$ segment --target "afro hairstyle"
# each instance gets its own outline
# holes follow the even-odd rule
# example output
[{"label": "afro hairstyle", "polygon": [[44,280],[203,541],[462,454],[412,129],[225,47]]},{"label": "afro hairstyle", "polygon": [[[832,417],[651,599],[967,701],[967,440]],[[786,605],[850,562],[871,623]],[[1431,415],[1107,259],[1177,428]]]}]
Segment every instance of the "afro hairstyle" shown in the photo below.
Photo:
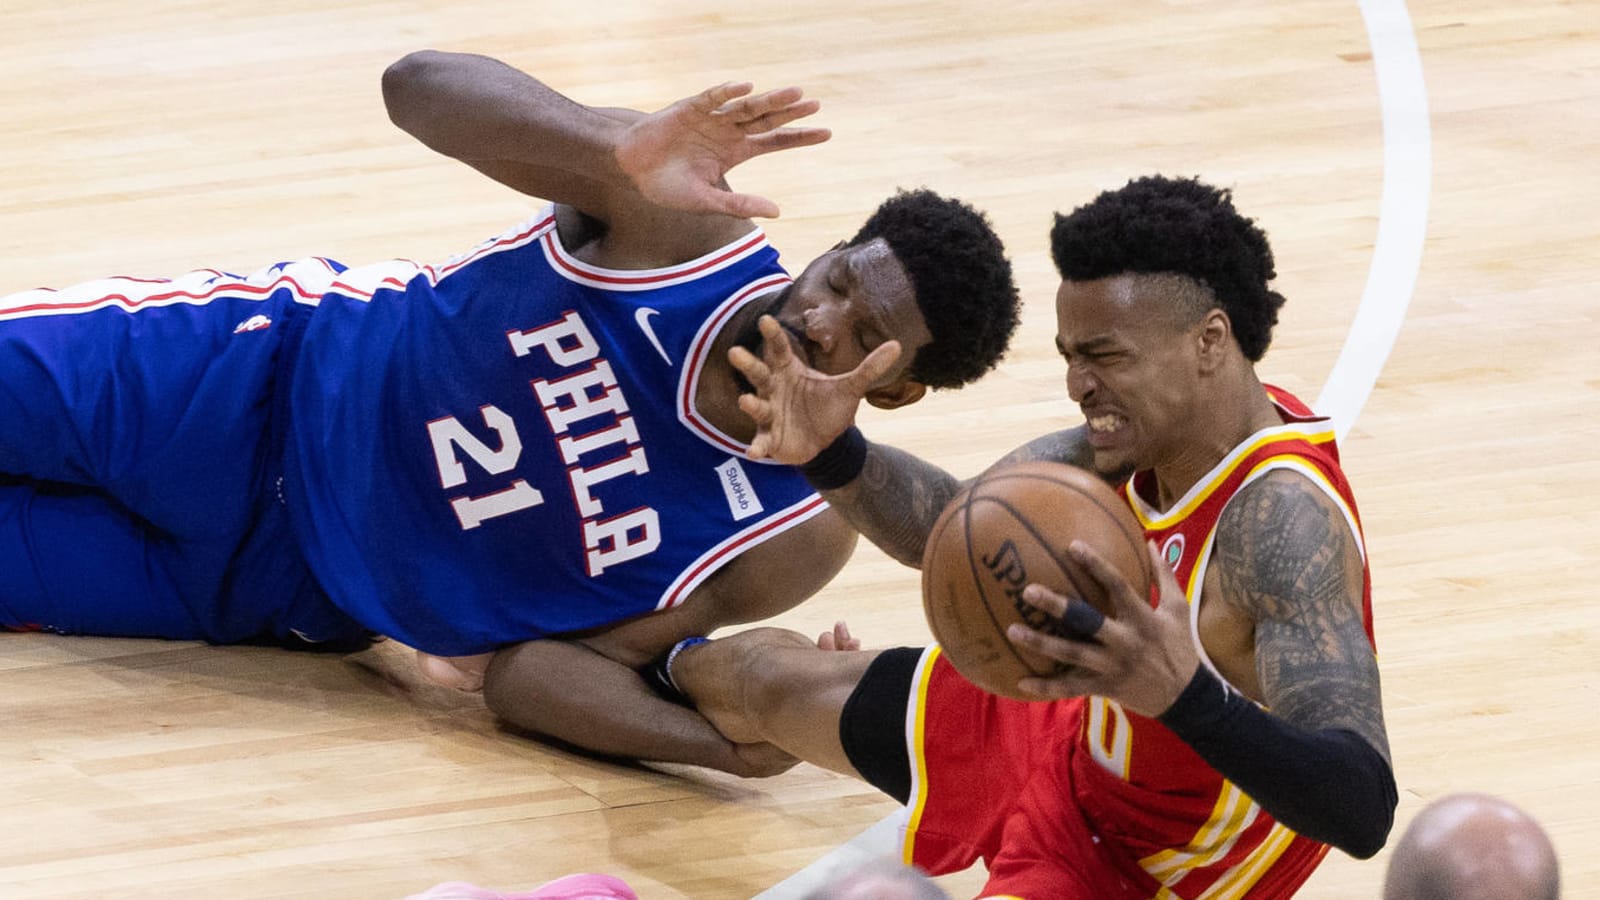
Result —
[{"label": "afro hairstyle", "polygon": [[1000,361],[1018,324],[1020,300],[1004,247],[983,213],[961,201],[920,189],[900,192],[882,203],[848,244],[855,246],[883,237],[908,274],[933,340],[912,359],[910,376],[932,388],[954,388],[975,381]]},{"label": "afro hairstyle", "polygon": [[1247,359],[1258,362],[1267,351],[1284,297],[1267,286],[1275,276],[1273,255],[1264,231],[1234,209],[1230,190],[1215,188],[1194,178],[1173,178],[1158,175],[1136,178],[1120,189],[1105,192],[1068,215],[1056,215],[1051,237],[1053,261],[1065,281],[1089,281],[1125,273],[1152,274],[1170,273],[1188,277],[1210,291],[1213,306],[1227,313],[1235,340]]}]

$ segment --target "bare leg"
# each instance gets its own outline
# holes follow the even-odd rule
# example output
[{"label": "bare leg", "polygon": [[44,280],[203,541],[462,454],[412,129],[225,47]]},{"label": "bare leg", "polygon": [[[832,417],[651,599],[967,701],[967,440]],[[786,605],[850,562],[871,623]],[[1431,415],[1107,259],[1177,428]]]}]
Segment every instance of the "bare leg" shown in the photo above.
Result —
[{"label": "bare leg", "polygon": [[687,648],[673,661],[673,681],[695,702],[699,711],[729,739],[740,742],[766,741],[801,759],[838,772],[860,777],[846,756],[840,740],[839,728],[842,709],[877,652],[820,650],[814,641],[796,632],[774,628],[758,628]]}]

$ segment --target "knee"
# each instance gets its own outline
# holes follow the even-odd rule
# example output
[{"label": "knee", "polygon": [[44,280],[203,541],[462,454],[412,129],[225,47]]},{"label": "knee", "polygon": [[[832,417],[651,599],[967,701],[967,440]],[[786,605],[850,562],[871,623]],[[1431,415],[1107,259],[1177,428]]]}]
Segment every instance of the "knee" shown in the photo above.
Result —
[{"label": "knee", "polygon": [[816,642],[803,634],[789,629],[767,626],[762,626],[745,630],[717,640],[737,645],[744,654],[759,651],[771,652],[792,649],[817,650]]},{"label": "knee", "polygon": [[800,633],[781,628],[761,627],[732,636],[738,642],[732,668],[740,707],[747,719],[758,721],[763,712],[781,707],[807,680],[812,655],[822,653],[814,641]]},{"label": "knee", "polygon": [[715,710],[724,714],[735,714],[748,721],[755,721],[763,710],[782,700],[795,660],[795,650],[819,652],[814,644],[802,634],[781,628],[758,627],[723,637],[685,652],[673,665],[672,678],[702,711]]}]

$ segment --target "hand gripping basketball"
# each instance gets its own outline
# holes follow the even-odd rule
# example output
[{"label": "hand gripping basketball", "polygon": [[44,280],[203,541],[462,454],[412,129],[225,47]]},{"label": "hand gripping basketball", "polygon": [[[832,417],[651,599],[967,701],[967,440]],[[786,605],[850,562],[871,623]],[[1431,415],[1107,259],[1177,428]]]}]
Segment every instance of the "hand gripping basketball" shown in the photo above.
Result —
[{"label": "hand gripping basketball", "polygon": [[[1146,593],[1133,587],[1121,573],[1085,542],[1073,541],[1067,552],[1104,591],[1113,615],[1104,619],[1090,641],[1057,636],[1018,623],[1010,626],[1007,635],[1014,644],[1061,663],[1065,667],[1055,676],[1022,678],[1018,686],[1023,692],[1040,700],[1085,695],[1102,695],[1143,716],[1156,717],[1168,709],[1192,678],[1199,661],[1188,624],[1188,603],[1169,565],[1165,563],[1153,543],[1146,544],[1159,591],[1159,603],[1152,608]],[[1082,600],[1068,597],[1035,583],[1023,589],[1023,601],[1044,615],[1067,622],[1090,622],[1076,608],[1089,606]]]},{"label": "hand gripping basketball", "polygon": [[[1152,579],[1143,533],[1126,502],[1095,474],[1059,462],[1033,461],[994,467],[953,497],[930,532],[923,555],[923,603],[929,626],[949,662],[969,681],[990,692],[1025,700],[1052,699],[1019,689],[1027,679],[1063,676],[1064,662],[1050,654],[1039,653],[1007,637],[1013,622],[1058,639],[1096,635],[1110,625],[1105,618],[1120,615],[1103,584],[1066,550],[1075,541],[1097,548],[1101,562],[1147,588]],[[1055,596],[1075,598],[1046,610],[1024,598],[1030,586],[1049,588]]]}]

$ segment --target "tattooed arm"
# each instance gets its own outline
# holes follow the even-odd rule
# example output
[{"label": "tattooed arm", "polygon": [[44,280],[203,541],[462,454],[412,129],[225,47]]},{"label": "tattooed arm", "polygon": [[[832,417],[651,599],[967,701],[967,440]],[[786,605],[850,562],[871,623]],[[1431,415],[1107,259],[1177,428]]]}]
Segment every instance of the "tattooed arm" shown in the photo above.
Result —
[{"label": "tattooed arm", "polygon": [[1230,503],[1219,524],[1213,563],[1220,599],[1255,624],[1254,673],[1257,691],[1246,690],[1281,718],[1305,729],[1340,728],[1356,733],[1387,759],[1390,752],[1383,721],[1376,657],[1363,620],[1364,568],[1361,552],[1339,507],[1301,474],[1278,469],[1248,487]]},{"label": "tattooed arm", "polygon": [[[925,543],[939,515],[965,484],[944,470],[909,453],[890,446],[869,442],[864,467],[856,478],[838,489],[821,491],[824,497],[853,527],[891,557],[912,568],[920,568]],[[1086,467],[1092,457],[1084,425],[1040,436],[1003,457],[989,468],[994,469],[1032,460],[1051,460]]]},{"label": "tattooed arm", "polygon": [[[1267,711],[1226,688],[1202,665],[1184,692],[1159,718],[1285,826],[1366,859],[1383,847],[1393,821],[1397,793],[1382,714],[1379,673],[1363,620],[1364,566],[1356,540],[1337,505],[1301,474],[1278,470],[1247,487],[1230,503],[1219,523],[1213,560],[1203,597],[1253,625],[1253,669],[1229,679],[1266,707]],[[1214,660],[1226,673],[1230,660],[1221,654]]]},{"label": "tattooed arm", "polygon": [[[1201,597],[1200,634],[1209,658],[1238,690],[1228,686],[1200,661],[1189,626],[1190,607],[1171,570],[1153,547],[1151,561],[1159,587],[1159,602],[1152,608],[1147,585],[1133,585],[1088,546],[1074,541],[1067,552],[1103,586],[1113,605],[1113,617],[1078,615],[1079,631],[1093,640],[1073,640],[1014,624],[1007,633],[1012,642],[1067,665],[1055,676],[1024,679],[1018,687],[1044,700],[1093,694],[1117,700],[1125,709],[1160,721],[1284,826],[1362,858],[1373,856],[1387,840],[1397,797],[1382,720],[1376,659],[1362,624],[1363,564],[1355,540],[1336,505],[1298,472],[1271,472],[1235,497],[1218,524],[1216,546]],[[1067,621],[1082,603],[1034,584],[1023,592],[1028,603],[1047,614]]]},{"label": "tattooed arm", "polygon": [[1083,468],[1091,467],[1093,452],[1087,438],[1087,425],[1079,426],[1050,433],[1034,439],[1010,452],[989,468],[995,469],[1024,462],[1041,460],[1065,463]]}]

